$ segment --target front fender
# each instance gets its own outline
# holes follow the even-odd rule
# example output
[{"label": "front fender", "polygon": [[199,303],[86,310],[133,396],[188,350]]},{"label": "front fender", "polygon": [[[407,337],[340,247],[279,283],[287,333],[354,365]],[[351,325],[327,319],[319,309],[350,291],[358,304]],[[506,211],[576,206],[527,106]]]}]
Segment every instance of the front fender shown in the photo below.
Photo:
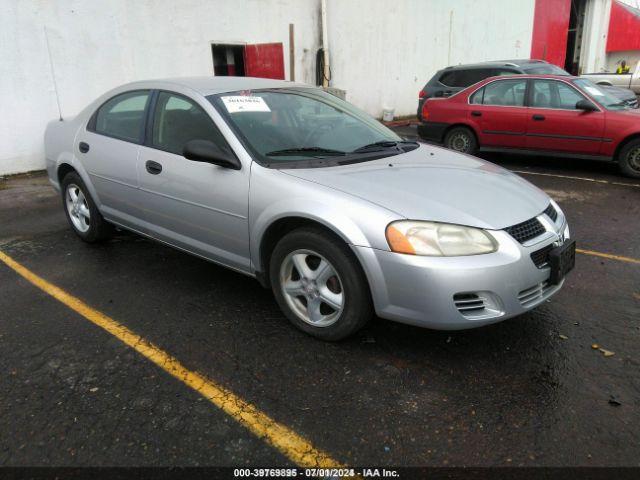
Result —
[{"label": "front fender", "polygon": [[292,217],[308,219],[324,226],[340,237],[349,245],[388,250],[385,235],[386,225],[399,218],[397,214],[372,203],[337,190],[285,174],[277,170],[253,166],[251,183],[249,207],[250,249],[252,266],[259,268],[261,262],[260,246],[265,233],[270,226],[279,220]]}]

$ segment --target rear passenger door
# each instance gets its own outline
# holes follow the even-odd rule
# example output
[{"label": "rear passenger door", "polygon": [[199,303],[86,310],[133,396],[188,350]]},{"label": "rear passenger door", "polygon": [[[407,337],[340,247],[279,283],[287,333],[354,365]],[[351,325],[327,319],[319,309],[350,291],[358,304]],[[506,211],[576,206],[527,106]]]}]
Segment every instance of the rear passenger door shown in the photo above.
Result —
[{"label": "rear passenger door", "polygon": [[144,231],[142,227],[144,212],[140,205],[138,172],[136,167],[138,153],[143,140],[145,119],[151,96],[151,90],[137,90],[118,94],[101,105],[91,117],[85,129],[80,129],[74,147],[75,154],[86,170],[95,189],[102,213],[106,218],[130,228]]},{"label": "rear passenger door", "polygon": [[515,148],[523,148],[526,142],[525,138],[527,122],[527,109],[525,105],[527,86],[527,79],[510,78],[492,81],[476,91],[469,98],[468,122],[475,126],[479,136],[480,146],[487,146]]},{"label": "rear passenger door", "polygon": [[244,271],[249,271],[248,205],[249,167],[245,165],[238,171],[206,163],[187,160],[182,154],[184,145],[191,140],[210,140],[223,150],[233,156],[235,154],[210,116],[198,102],[184,95],[175,92],[161,91],[156,94],[148,128],[146,143],[141,149],[138,164],[140,183],[149,231],[156,238],[223,264]]}]

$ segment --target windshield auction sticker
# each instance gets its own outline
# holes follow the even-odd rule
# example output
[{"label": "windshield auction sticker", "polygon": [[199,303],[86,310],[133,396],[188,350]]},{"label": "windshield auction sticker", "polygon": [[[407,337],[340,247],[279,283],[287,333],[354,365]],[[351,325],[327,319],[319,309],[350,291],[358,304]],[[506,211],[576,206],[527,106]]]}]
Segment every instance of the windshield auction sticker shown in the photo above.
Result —
[{"label": "windshield auction sticker", "polygon": [[271,110],[262,97],[254,96],[223,96],[221,98],[226,108],[229,113],[246,112],[270,112]]}]

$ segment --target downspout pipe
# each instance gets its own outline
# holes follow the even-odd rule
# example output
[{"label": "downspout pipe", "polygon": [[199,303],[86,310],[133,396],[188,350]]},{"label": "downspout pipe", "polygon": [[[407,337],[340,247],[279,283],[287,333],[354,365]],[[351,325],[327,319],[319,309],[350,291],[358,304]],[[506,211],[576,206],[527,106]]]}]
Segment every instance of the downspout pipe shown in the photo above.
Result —
[{"label": "downspout pipe", "polygon": [[330,72],[329,55],[329,41],[328,37],[327,14],[327,0],[321,0],[321,16],[322,38],[323,60],[324,67],[323,70],[323,79],[322,83],[323,87],[329,87]]}]

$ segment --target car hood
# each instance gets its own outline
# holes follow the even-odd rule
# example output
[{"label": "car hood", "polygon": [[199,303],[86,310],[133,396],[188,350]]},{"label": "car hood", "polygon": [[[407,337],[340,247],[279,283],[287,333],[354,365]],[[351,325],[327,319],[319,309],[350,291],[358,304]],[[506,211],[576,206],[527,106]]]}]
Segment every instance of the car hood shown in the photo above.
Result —
[{"label": "car hood", "polygon": [[437,147],[421,145],[418,149],[402,154],[371,161],[342,166],[281,170],[286,174],[332,188],[364,199],[394,212],[405,218],[452,223],[490,229],[500,229],[522,222],[540,214],[549,205],[549,198],[545,193],[520,177],[498,166],[474,157]]},{"label": "car hood", "polygon": [[631,117],[633,117],[635,121],[637,121],[640,115],[640,109],[634,108],[630,108],[632,109],[620,110],[613,110],[607,111],[607,115],[609,116],[616,115],[620,115],[624,118]]},{"label": "car hood", "polygon": [[635,100],[637,95],[631,90],[619,87],[611,86],[606,86],[600,85],[599,87],[606,92],[622,100]]}]

